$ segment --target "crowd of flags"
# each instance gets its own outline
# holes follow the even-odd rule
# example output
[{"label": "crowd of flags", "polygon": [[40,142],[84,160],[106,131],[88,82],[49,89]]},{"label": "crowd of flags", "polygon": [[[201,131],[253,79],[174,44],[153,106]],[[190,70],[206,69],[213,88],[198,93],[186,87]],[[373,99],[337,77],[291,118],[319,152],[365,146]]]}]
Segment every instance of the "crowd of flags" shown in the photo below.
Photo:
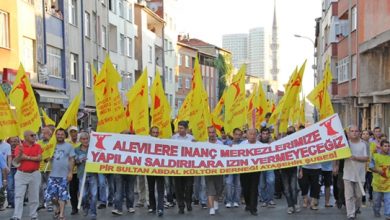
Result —
[{"label": "crowd of flags", "polygon": [[[193,73],[191,89],[179,110],[178,114],[173,123],[176,127],[178,121],[185,120],[189,121],[189,126],[195,138],[199,141],[207,140],[207,127],[213,125],[219,134],[224,127],[225,132],[231,134],[234,128],[259,128],[267,112],[273,112],[268,124],[274,125],[280,133],[286,132],[288,126],[292,124],[305,124],[305,99],[302,95],[302,82],[306,61],[298,68],[293,71],[288,82],[285,86],[285,94],[276,106],[267,97],[260,82],[254,88],[252,93],[247,97],[245,89],[245,76],[246,68],[244,64],[233,77],[230,84],[223,92],[222,96],[214,109],[210,111],[207,92],[204,87],[198,59],[196,59]],[[98,120],[97,131],[118,133],[128,130],[139,135],[148,135],[151,125],[160,128],[160,138],[168,138],[172,135],[171,116],[171,107],[165,95],[161,79],[160,73],[156,72],[152,85],[149,92],[147,69],[145,69],[132,88],[126,94],[127,102],[123,104],[118,87],[121,77],[107,56],[102,68],[98,74],[92,66],[93,74],[93,89]],[[28,77],[21,64],[8,98],[0,88],[0,139],[15,136],[23,136],[24,131],[29,130],[37,132],[42,124],[55,126],[55,122],[47,116],[44,110],[38,108],[37,102]],[[333,114],[333,109],[328,88],[332,81],[332,74],[327,61],[323,79],[306,98],[318,109],[321,119]],[[56,127],[66,129],[71,126],[77,126],[77,117],[82,95],[81,91],[72,101],[65,113]],[[52,137],[43,155],[44,159],[50,157],[54,151],[55,141],[55,136]],[[15,107],[15,111],[11,110],[10,101]]]}]

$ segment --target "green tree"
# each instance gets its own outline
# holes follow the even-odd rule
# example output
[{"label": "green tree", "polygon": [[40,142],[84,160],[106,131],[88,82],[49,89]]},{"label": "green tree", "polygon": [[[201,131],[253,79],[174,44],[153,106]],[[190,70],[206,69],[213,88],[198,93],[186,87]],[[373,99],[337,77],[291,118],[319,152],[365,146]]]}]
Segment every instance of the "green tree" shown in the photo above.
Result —
[{"label": "green tree", "polygon": [[217,70],[219,74],[218,86],[219,88],[218,95],[218,99],[222,96],[223,92],[226,87],[228,83],[233,70],[232,59],[231,54],[224,53],[224,54],[219,53],[218,57],[215,60],[214,65]]}]

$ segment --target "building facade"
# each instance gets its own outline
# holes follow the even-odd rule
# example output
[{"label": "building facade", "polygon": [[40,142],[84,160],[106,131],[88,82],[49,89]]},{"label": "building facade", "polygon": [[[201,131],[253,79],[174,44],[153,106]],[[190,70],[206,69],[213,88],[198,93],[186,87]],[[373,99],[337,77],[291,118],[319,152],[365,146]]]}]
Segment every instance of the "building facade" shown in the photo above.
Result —
[{"label": "building facade", "polygon": [[232,61],[234,68],[238,69],[244,64],[248,64],[248,34],[228,34],[222,36],[222,47],[228,50],[232,53]]},{"label": "building facade", "polygon": [[357,75],[359,79],[357,84],[358,92],[358,100],[357,105],[359,108],[359,114],[361,121],[362,128],[372,128],[379,126],[385,134],[389,135],[390,119],[390,58],[389,53],[390,49],[390,16],[389,12],[390,6],[390,2],[385,0],[377,1],[359,1],[356,3],[357,11],[357,20],[358,62],[358,71]]},{"label": "building facade", "polygon": [[177,73],[175,79],[176,83],[175,106],[176,110],[175,115],[177,115],[178,111],[182,105],[187,95],[191,89],[191,82],[193,74],[194,63],[198,53],[197,49],[181,42],[177,42]]}]

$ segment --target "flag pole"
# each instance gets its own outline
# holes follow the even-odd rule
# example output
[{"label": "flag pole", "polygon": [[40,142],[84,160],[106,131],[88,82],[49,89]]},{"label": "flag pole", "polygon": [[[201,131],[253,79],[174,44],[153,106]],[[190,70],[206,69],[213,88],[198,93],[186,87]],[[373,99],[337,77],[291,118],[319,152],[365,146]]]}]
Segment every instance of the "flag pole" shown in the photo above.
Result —
[{"label": "flag pole", "polygon": [[86,170],[84,169],[83,177],[82,182],[82,183],[79,196],[78,201],[77,209],[80,209],[81,207],[82,200],[85,187],[86,175]]}]

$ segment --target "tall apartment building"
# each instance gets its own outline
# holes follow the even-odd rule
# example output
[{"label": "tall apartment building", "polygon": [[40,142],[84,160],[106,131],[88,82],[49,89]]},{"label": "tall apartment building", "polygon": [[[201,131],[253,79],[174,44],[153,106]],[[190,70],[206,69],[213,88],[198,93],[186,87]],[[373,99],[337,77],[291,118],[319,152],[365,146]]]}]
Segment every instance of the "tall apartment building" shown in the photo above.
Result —
[{"label": "tall apartment building", "polygon": [[175,103],[176,85],[175,76],[177,75],[176,68],[177,63],[176,53],[177,55],[176,46],[177,41],[176,20],[176,4],[177,0],[149,0],[146,5],[153,11],[161,18],[165,21],[162,34],[163,42],[163,51],[160,62],[163,68],[161,73],[164,79],[163,81],[165,93],[169,102],[171,106],[172,110],[171,116],[174,117],[176,109]]},{"label": "tall apartment building", "polygon": [[119,88],[121,92],[123,102],[126,102],[127,99],[125,95],[134,83],[135,70],[138,70],[138,60],[135,59],[134,52],[134,45],[137,27],[134,21],[134,0],[130,0],[126,1],[122,0],[108,0],[108,24],[106,28],[107,31],[106,35],[108,43],[109,53],[110,58],[116,69],[122,78],[122,82]]},{"label": "tall apartment building", "polygon": [[338,28],[336,32],[337,42],[337,93],[333,98],[334,108],[336,112],[338,112],[342,120],[343,124],[347,125],[350,124],[358,124],[359,120],[359,116],[358,109],[356,105],[358,92],[358,81],[357,77],[359,69],[358,56],[357,25],[357,10],[356,1],[343,0],[339,0],[337,7],[339,23]]},{"label": "tall apartment building", "polygon": [[389,12],[390,6],[390,2],[385,0],[377,1],[357,1],[356,6],[356,10],[351,10],[352,18],[356,13],[357,36],[358,46],[357,50],[358,54],[357,62],[358,66],[357,78],[359,79],[357,84],[358,92],[358,99],[356,105],[359,109],[359,113],[362,123],[361,128],[373,128],[377,126],[381,127],[383,132],[389,135],[390,119],[390,57],[389,53],[390,43],[390,16]]},{"label": "tall apartment building", "polygon": [[232,54],[232,62],[234,67],[238,69],[240,68],[242,64],[248,64],[248,35],[246,34],[228,34],[222,36],[222,47],[228,49]]},{"label": "tall apartment building", "polygon": [[222,39],[222,43],[223,47],[232,52],[233,66],[238,69],[243,63],[247,64],[247,74],[253,76],[257,77],[263,80],[272,80],[270,73],[271,69],[269,65],[270,65],[271,55],[271,50],[269,38],[266,32],[263,27],[256,28],[250,29],[248,34],[243,33],[239,34],[233,34],[223,35]]},{"label": "tall apartment building", "polygon": [[249,30],[248,48],[248,57],[249,61],[248,72],[249,75],[256,76],[263,79],[269,79],[269,69],[268,65],[270,56],[269,54],[270,50],[269,45],[269,39],[263,27],[254,28]]}]

